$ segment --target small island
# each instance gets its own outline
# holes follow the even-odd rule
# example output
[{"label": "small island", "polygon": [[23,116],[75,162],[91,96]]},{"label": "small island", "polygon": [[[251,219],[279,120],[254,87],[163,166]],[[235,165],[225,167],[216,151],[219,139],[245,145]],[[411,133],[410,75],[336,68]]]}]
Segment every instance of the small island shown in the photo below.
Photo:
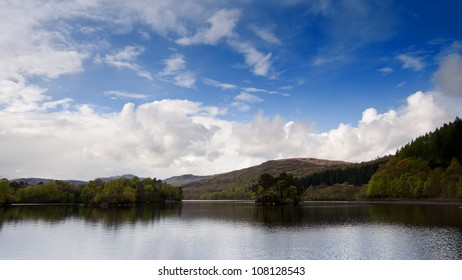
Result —
[{"label": "small island", "polygon": [[253,195],[257,204],[262,205],[279,205],[292,204],[297,205],[302,199],[302,195],[304,191],[300,184],[298,179],[291,175],[284,172],[279,175],[280,176],[274,177],[267,173],[260,175],[259,179],[257,184],[252,187]]}]

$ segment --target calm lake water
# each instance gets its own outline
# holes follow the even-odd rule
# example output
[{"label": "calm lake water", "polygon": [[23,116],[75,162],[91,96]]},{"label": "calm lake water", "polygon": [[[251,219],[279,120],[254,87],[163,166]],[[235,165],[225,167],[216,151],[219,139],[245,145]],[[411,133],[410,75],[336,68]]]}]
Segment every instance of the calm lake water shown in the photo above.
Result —
[{"label": "calm lake water", "polygon": [[152,259],[237,259],[401,259],[462,259],[462,205],[375,203],[305,203],[299,206],[270,207],[256,206],[253,202],[233,201],[185,201],[181,204],[163,205],[148,205],[137,207],[117,209],[100,209],[83,207],[75,205],[16,205],[0,211],[0,259]]}]

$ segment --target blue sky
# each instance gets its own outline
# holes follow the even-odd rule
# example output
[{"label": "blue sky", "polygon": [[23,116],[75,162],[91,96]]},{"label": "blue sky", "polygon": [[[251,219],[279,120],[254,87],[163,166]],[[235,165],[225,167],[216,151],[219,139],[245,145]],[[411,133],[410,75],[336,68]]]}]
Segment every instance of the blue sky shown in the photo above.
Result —
[{"label": "blue sky", "polygon": [[462,24],[459,18],[462,11],[461,1],[366,1],[362,0],[264,1],[76,1],[3,1],[0,5],[0,147],[0,176],[11,178],[35,176],[65,179],[91,179],[95,177],[127,173],[162,178],[185,173],[210,174],[246,167],[271,159],[293,157],[314,157],[358,162],[389,154],[410,140],[454,119],[462,107]]}]

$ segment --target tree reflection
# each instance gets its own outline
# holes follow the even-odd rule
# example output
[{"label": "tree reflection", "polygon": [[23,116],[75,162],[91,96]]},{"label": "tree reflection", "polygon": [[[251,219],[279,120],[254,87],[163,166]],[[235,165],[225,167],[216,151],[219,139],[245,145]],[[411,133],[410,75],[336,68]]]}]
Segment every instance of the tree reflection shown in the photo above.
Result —
[{"label": "tree reflection", "polygon": [[168,217],[177,216],[181,216],[182,207],[182,203],[170,203],[162,204],[155,203],[151,204],[146,204],[129,207],[107,208],[101,208],[80,206],[75,204],[61,205],[14,205],[7,208],[0,208],[0,229],[4,222],[15,223],[20,223],[23,221],[40,221],[50,223],[59,223],[71,219],[80,219],[90,223],[102,224],[108,227],[112,227],[128,223],[137,223],[135,222],[150,223]]}]

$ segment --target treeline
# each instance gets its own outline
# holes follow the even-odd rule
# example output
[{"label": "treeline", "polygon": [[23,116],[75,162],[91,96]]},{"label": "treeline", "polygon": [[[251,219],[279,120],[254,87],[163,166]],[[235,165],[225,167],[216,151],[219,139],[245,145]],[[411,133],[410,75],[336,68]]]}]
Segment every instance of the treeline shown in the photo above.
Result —
[{"label": "treeline", "polygon": [[343,184],[345,183],[356,186],[361,186],[368,183],[374,173],[378,170],[379,166],[387,161],[389,157],[385,157],[373,161],[356,164],[346,167],[341,168],[329,169],[322,171],[313,173],[303,177],[299,179],[301,184],[307,189],[311,186],[318,186],[323,185],[332,186],[338,184]]},{"label": "treeline", "polygon": [[380,168],[377,173],[373,175],[367,187],[366,196],[370,198],[441,198],[445,199],[462,198],[462,168],[460,163],[462,162],[462,119],[456,118],[454,122],[446,124],[432,132],[417,138],[397,151],[396,155]]},{"label": "treeline", "polygon": [[377,173],[373,175],[367,187],[366,196],[370,198],[409,198],[413,199],[428,198],[442,198],[447,199],[458,198],[462,198],[462,166],[455,157],[447,168],[438,167],[431,169],[429,161],[419,158],[406,158],[402,159],[395,157],[389,161],[386,165],[383,165]]},{"label": "treeline", "polygon": [[175,187],[156,179],[135,177],[131,179],[123,178],[107,181],[96,179],[82,185],[72,185],[63,181],[52,181],[35,185],[30,185],[19,182],[10,182],[6,179],[0,179],[0,205],[7,205],[13,203],[81,203],[88,205],[99,206],[117,206],[128,205],[136,203],[143,203],[173,201],[181,201],[183,196],[182,189]]},{"label": "treeline", "polygon": [[387,162],[390,157],[384,157],[372,161],[355,164],[345,167],[324,170],[310,174],[299,179],[300,183],[305,189],[303,199],[307,200],[330,201],[349,201],[353,200],[364,199],[365,195],[365,189],[373,174],[375,174],[381,165]]},{"label": "treeline", "polygon": [[418,158],[427,161],[430,168],[434,169],[440,167],[445,168],[449,166],[453,158],[456,158],[459,163],[462,162],[462,120],[457,117],[454,122],[446,124],[432,132],[417,138],[406,145],[397,151],[396,155],[399,159],[412,158]]},{"label": "treeline", "polygon": [[301,196],[304,190],[302,186],[300,185],[299,180],[292,175],[282,172],[279,176],[275,177],[267,173],[260,175],[257,183],[252,187],[252,191],[257,204],[281,205],[284,204],[298,204],[301,200]]}]

